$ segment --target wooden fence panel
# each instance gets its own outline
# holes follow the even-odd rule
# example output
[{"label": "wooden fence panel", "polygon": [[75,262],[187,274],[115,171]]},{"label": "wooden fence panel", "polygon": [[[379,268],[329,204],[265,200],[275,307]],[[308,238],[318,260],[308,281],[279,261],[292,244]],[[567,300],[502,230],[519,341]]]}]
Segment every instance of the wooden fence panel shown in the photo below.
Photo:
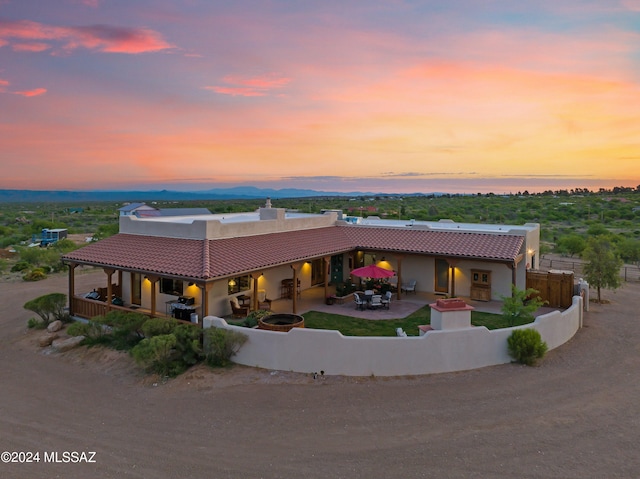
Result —
[{"label": "wooden fence panel", "polygon": [[539,293],[540,300],[546,301],[548,306],[562,308],[567,308],[571,306],[574,289],[574,276],[572,272],[555,272],[527,271],[526,287],[536,289]]}]

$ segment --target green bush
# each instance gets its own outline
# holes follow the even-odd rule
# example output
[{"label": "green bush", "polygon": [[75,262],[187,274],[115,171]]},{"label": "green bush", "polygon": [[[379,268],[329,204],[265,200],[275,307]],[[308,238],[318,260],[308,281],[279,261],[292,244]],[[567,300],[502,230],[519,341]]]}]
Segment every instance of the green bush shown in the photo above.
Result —
[{"label": "green bush", "polygon": [[253,311],[247,315],[242,324],[245,327],[252,328],[258,324],[258,320],[270,315],[272,311],[266,310],[257,310]]},{"label": "green bush", "polygon": [[210,366],[224,366],[229,364],[231,358],[247,340],[247,336],[236,331],[213,327],[205,330],[203,342],[204,344],[203,350],[206,361]]},{"label": "green bush", "polygon": [[30,268],[30,264],[28,262],[24,261],[21,260],[12,266],[11,271],[12,272],[20,272],[28,270]]},{"label": "green bush", "polygon": [[43,280],[47,278],[47,276],[45,272],[42,268],[36,268],[24,275],[23,276],[23,280],[33,282]]},{"label": "green bush", "polygon": [[108,326],[110,331],[109,338],[110,346],[119,350],[126,349],[130,349],[138,343],[143,338],[142,327],[150,318],[142,313],[117,310],[112,310],[105,315],[100,321],[100,323]]},{"label": "green bush", "polygon": [[197,326],[186,324],[179,324],[174,330],[173,334],[176,338],[176,343],[175,348],[177,356],[177,362],[181,362],[185,369],[199,362],[202,358],[201,335],[201,329]]},{"label": "green bush", "polygon": [[507,339],[509,355],[517,361],[517,362],[531,366],[535,363],[537,359],[541,359],[547,351],[547,344],[543,342],[538,331],[531,328],[514,330],[510,337]]},{"label": "green bush", "polygon": [[176,327],[180,324],[178,320],[171,318],[172,319],[156,318],[151,318],[145,322],[142,326],[142,331],[145,338],[150,338],[155,336],[162,335],[171,334]]},{"label": "green bush", "polygon": [[45,326],[54,320],[68,321],[68,315],[65,311],[67,296],[62,293],[50,293],[26,302],[23,306],[26,309],[34,312],[40,316]]},{"label": "green bush", "polygon": [[131,351],[132,356],[134,357],[135,361],[149,371],[154,372],[163,376],[172,376],[179,373],[175,370],[174,359],[174,348],[177,342],[175,334],[163,334],[144,339],[137,344]]},{"label": "green bush", "polygon": [[45,322],[40,319],[34,318],[33,317],[28,320],[27,324],[28,328],[33,329],[45,329],[47,325]]},{"label": "green bush", "polygon": [[66,331],[71,336],[82,336],[89,337],[89,333],[91,326],[89,323],[75,322],[69,326]]}]

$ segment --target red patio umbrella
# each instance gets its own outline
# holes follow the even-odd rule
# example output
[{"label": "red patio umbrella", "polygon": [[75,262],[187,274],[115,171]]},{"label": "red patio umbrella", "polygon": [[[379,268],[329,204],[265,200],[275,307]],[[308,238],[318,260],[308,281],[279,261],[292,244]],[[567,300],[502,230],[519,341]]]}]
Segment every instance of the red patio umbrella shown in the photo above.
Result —
[{"label": "red patio umbrella", "polygon": [[360,277],[379,279],[380,278],[386,278],[394,276],[395,272],[378,266],[374,264],[355,269],[351,271],[351,274]]}]

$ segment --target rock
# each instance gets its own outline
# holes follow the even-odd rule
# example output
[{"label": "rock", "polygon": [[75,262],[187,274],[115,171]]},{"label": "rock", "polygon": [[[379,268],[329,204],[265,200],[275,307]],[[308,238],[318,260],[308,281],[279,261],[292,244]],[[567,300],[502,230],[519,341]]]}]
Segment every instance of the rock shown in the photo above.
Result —
[{"label": "rock", "polygon": [[56,333],[50,334],[52,333],[47,333],[43,335],[38,339],[38,343],[40,347],[45,347],[50,346],[55,339],[58,339],[59,335]]},{"label": "rock", "polygon": [[52,342],[52,346],[56,351],[61,352],[67,351],[76,347],[86,338],[83,336],[76,336],[64,339],[57,339]]},{"label": "rock", "polygon": [[56,320],[52,322],[47,326],[47,330],[49,333],[53,333],[61,330],[63,326],[63,324],[60,320]]}]

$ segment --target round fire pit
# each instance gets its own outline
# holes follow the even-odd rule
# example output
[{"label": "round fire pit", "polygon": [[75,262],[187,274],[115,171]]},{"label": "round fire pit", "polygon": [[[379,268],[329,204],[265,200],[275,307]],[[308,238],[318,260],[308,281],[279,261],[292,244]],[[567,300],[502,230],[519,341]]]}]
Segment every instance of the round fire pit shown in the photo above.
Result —
[{"label": "round fire pit", "polygon": [[282,313],[274,313],[258,320],[258,328],[260,329],[283,332],[287,332],[295,327],[299,327],[304,328],[304,319],[301,315]]}]

